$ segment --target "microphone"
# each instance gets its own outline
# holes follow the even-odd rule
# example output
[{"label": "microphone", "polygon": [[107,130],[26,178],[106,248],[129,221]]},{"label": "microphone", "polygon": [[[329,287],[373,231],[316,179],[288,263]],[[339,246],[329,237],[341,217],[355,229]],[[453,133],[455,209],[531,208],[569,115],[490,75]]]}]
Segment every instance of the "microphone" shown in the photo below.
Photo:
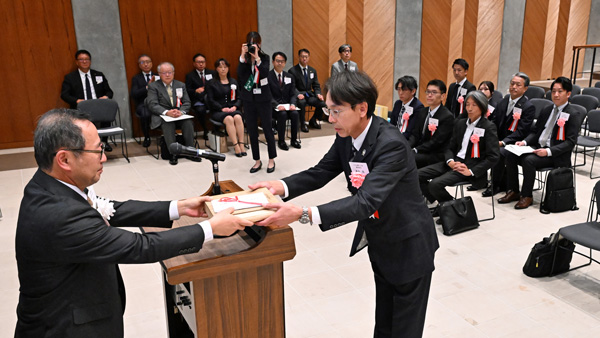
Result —
[{"label": "microphone", "polygon": [[185,155],[205,158],[212,161],[224,161],[226,158],[226,155],[214,152],[195,148],[182,145],[178,143],[172,143],[169,147],[170,153],[174,155]]}]

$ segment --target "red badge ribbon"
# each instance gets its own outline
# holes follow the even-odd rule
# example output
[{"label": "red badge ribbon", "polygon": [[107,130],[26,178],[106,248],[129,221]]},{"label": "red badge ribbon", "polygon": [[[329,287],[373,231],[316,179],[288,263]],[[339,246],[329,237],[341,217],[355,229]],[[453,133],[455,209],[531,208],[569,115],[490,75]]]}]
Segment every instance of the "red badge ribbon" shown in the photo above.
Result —
[{"label": "red badge ribbon", "polygon": [[460,113],[458,114],[462,114],[463,112],[463,108],[464,98],[465,97],[461,96],[456,100],[460,103]]},{"label": "red badge ribbon", "polygon": [[401,132],[406,132],[407,127],[410,116],[406,111],[402,116],[402,125],[400,131]]},{"label": "red badge ribbon", "polygon": [[520,119],[521,115],[522,114],[518,112],[514,112],[513,115],[513,121],[508,129],[509,130],[513,132],[516,131],[518,123]]},{"label": "red badge ribbon", "polygon": [[557,121],[557,126],[558,124],[559,128],[557,135],[557,140],[565,141],[565,135],[564,126],[566,122],[567,121],[563,118],[559,118]]},{"label": "red badge ribbon", "polygon": [[480,156],[479,148],[478,144],[480,140],[479,136],[475,134],[473,134],[470,139],[471,142],[473,143],[471,155],[472,158],[479,158]]}]

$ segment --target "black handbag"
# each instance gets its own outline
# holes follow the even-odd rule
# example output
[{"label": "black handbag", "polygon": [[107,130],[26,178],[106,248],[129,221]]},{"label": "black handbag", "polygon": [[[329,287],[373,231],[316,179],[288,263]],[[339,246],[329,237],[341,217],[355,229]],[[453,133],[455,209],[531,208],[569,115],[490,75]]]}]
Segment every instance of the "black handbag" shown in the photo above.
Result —
[{"label": "black handbag", "polygon": [[[553,233],[548,237],[544,237],[543,240],[534,245],[522,269],[525,275],[536,278],[550,276],[562,273],[569,270],[573,252],[575,247],[573,242],[564,238],[558,240],[558,234]],[[554,269],[552,267],[554,260]],[[557,248],[557,244],[561,248]],[[556,252],[556,260],[555,257],[555,250]]]},{"label": "black handbag", "polygon": [[554,168],[549,173],[547,179],[545,196],[543,200],[541,209],[542,213],[557,212],[572,210],[577,210],[573,175],[573,171],[568,168]]},{"label": "black handbag", "polygon": [[444,202],[439,207],[439,213],[441,218],[443,233],[448,236],[473,229],[479,227],[479,223],[475,208],[471,197],[467,196],[462,198]]}]

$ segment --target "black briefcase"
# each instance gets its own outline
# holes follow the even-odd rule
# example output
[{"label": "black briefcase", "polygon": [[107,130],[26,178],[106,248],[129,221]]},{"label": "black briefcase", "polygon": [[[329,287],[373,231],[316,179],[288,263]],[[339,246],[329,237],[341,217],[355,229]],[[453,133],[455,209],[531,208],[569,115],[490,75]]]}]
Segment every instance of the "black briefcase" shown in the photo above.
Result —
[{"label": "black briefcase", "polygon": [[443,233],[448,236],[474,229],[479,227],[479,223],[475,208],[471,197],[467,196],[462,198],[444,202],[439,207],[439,212],[442,224]]},{"label": "black briefcase", "polygon": [[[522,270],[525,275],[536,278],[541,277],[551,276],[565,272],[569,270],[573,252],[575,247],[573,242],[564,238],[559,239],[559,234],[554,233],[549,236],[544,238],[539,242],[534,245],[524,265]],[[566,249],[557,248],[557,246],[565,248]]]}]

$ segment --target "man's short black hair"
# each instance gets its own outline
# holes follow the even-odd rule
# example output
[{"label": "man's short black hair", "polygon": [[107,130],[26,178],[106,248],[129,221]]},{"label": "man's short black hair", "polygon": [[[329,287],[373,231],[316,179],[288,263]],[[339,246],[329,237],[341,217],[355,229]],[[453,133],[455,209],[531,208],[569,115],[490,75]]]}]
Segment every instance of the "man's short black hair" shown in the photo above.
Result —
[{"label": "man's short black hair", "polygon": [[76,51],[75,55],[75,59],[77,60],[79,55],[84,54],[86,54],[90,59],[91,60],[92,58],[90,52],[86,50],[82,49],[77,51]]},{"label": "man's short black hair", "polygon": [[310,54],[310,53],[308,49],[304,48],[300,49],[298,51],[298,56],[302,55],[300,54],[304,52],[308,54],[309,56]]},{"label": "man's short black hair", "polygon": [[438,87],[442,94],[445,94],[447,89],[445,84],[442,80],[436,79],[435,79],[428,82],[427,87],[428,87],[432,85]]},{"label": "man's short black hair", "polygon": [[347,47],[352,53],[352,48],[350,44],[344,44],[340,46],[338,50],[338,53],[342,53]]},{"label": "man's short black hair", "polygon": [[402,84],[402,89],[409,90],[409,91],[416,90],[418,87],[417,81],[414,77],[407,75],[406,75],[399,78],[396,83],[395,88],[398,89],[399,85]]},{"label": "man's short black hair", "polygon": [[365,73],[361,71],[356,72],[339,72],[327,80],[325,84],[325,91],[329,93],[331,99],[335,104],[340,105],[347,102],[354,109],[356,105],[366,101],[367,105],[367,117],[370,118],[373,114],[378,96],[378,91],[376,86],[370,77]]},{"label": "man's short black hair", "polygon": [[280,51],[276,51],[278,52],[273,53],[272,57],[272,61],[275,61],[276,56],[279,56],[283,57],[286,62],[287,62],[287,58],[286,54]]},{"label": "man's short black hair", "polygon": [[469,65],[467,61],[465,59],[459,58],[457,59],[455,59],[452,65],[453,68],[455,64],[456,65],[459,65],[466,70],[470,69],[469,68]]},{"label": "man's short black hair", "polygon": [[192,61],[195,62],[196,58],[200,56],[203,57],[206,61],[206,57],[201,53],[198,53],[194,55]]},{"label": "man's short black hair", "polygon": [[562,89],[568,92],[572,92],[573,86],[571,80],[563,76],[560,76],[553,81],[551,85],[551,90],[553,89],[554,85],[558,83],[559,84],[562,86]]}]

